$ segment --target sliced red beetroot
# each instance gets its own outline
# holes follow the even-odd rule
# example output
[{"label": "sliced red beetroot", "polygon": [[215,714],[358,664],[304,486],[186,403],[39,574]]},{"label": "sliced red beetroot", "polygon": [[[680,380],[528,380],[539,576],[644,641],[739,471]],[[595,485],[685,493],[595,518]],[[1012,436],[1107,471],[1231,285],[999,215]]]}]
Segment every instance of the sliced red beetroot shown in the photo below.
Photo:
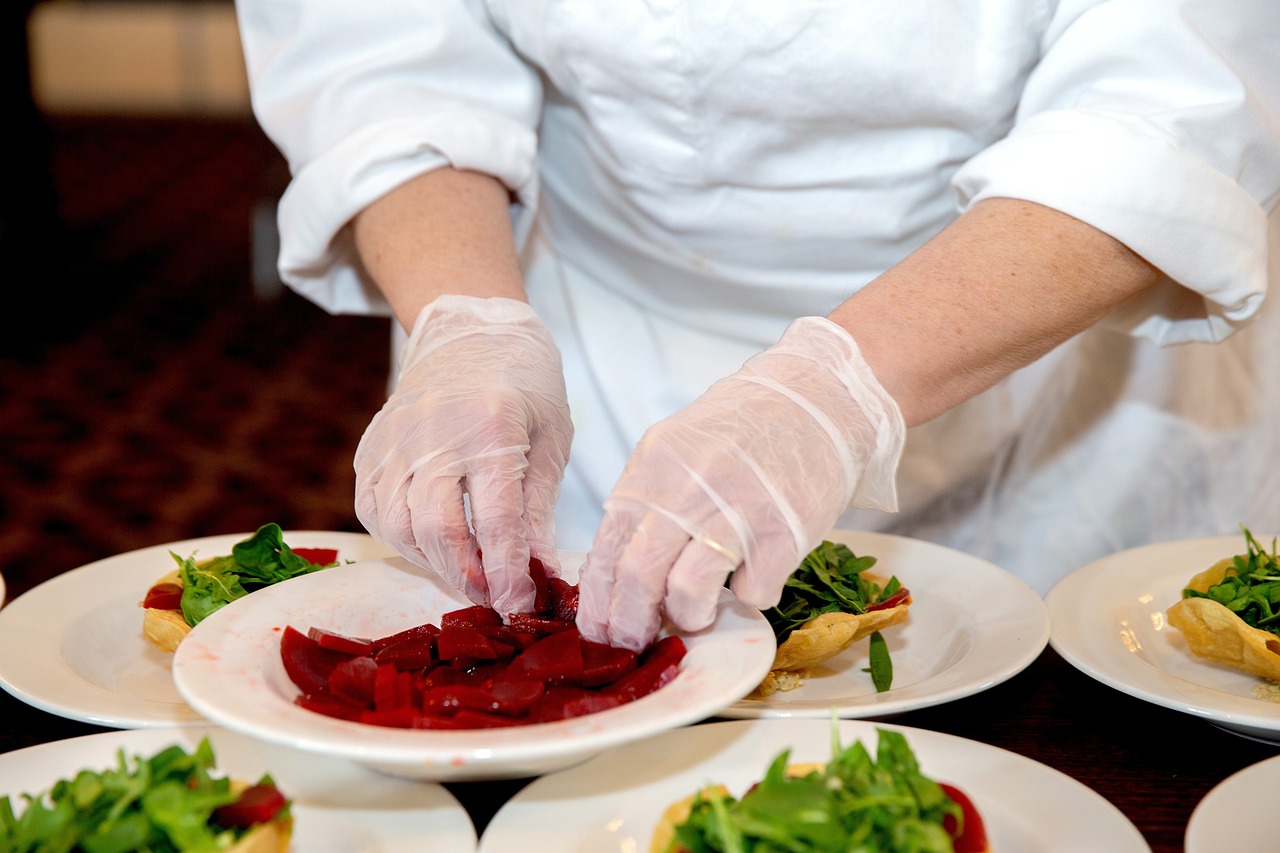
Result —
[{"label": "sliced red beetroot", "polygon": [[246,828],[272,820],[287,805],[287,799],[273,784],[259,783],[245,788],[240,794],[237,800],[214,810],[213,819],[220,826],[233,829]]},{"label": "sliced red beetroot", "polygon": [[961,807],[962,815],[962,823],[958,826],[956,819],[950,815],[945,816],[943,822],[944,828],[952,838],[955,853],[985,853],[989,848],[983,819],[970,798],[961,789],[946,783],[939,783],[944,793]]},{"label": "sliced red beetroot", "polygon": [[424,692],[434,687],[475,682],[474,675],[448,666],[438,666],[432,668],[418,679],[419,686]]},{"label": "sliced red beetroot", "polygon": [[153,585],[147,592],[142,603],[143,608],[165,610],[179,610],[181,606],[181,600],[183,588],[181,584],[174,582],[165,582]]},{"label": "sliced red beetroot", "polygon": [[363,723],[387,727],[402,728],[417,728],[421,714],[417,709],[410,707],[396,707],[396,708],[361,711],[356,720]]},{"label": "sliced red beetroot", "polygon": [[419,706],[419,691],[410,673],[400,671],[390,664],[378,664],[375,675],[373,689],[373,710],[386,711],[409,707],[416,710]]},{"label": "sliced red beetroot", "polygon": [[337,561],[338,549],[326,548],[307,548],[292,548],[293,553],[312,563],[323,565],[328,565]]},{"label": "sliced red beetroot", "polygon": [[365,707],[371,707],[373,703],[375,679],[378,666],[372,658],[361,656],[344,661],[335,666],[329,675],[328,686],[329,693],[335,698]]},{"label": "sliced red beetroot", "polygon": [[880,602],[867,606],[867,612],[888,609],[908,602],[911,596],[908,588],[902,587],[891,596]]},{"label": "sliced red beetroot", "polygon": [[338,719],[356,720],[364,709],[345,701],[326,695],[304,695],[297,696],[294,701],[298,706],[314,712]]},{"label": "sliced red beetroot", "polygon": [[484,686],[490,685],[496,681],[505,678],[509,665],[509,659],[478,663],[463,673],[459,683],[463,683]]},{"label": "sliced red beetroot", "polygon": [[422,690],[421,709],[426,713],[445,715],[452,715],[462,707],[463,697],[466,693],[481,690],[478,686],[457,683],[452,684],[428,687]]},{"label": "sliced red beetroot", "polygon": [[511,679],[494,682],[488,690],[493,702],[488,710],[504,716],[513,716],[523,714],[545,693],[546,688],[543,682]]},{"label": "sliced red beetroot", "polygon": [[552,591],[549,583],[551,579],[547,573],[544,565],[539,558],[531,557],[529,563],[529,575],[534,584],[535,592],[534,613],[543,613],[551,610],[552,598]]},{"label": "sliced red beetroot", "polygon": [[414,717],[410,728],[434,730],[455,730],[466,729],[475,727],[462,722],[458,722],[453,715],[447,715],[428,713],[418,713]]},{"label": "sliced red beetroot", "polygon": [[431,634],[403,639],[382,648],[373,654],[373,659],[378,663],[389,663],[401,670],[414,670],[428,668],[435,661],[435,640]]},{"label": "sliced red beetroot", "polygon": [[571,687],[554,687],[548,689],[541,699],[531,707],[527,717],[531,723],[546,722],[582,716],[616,707],[624,702],[618,695]]},{"label": "sliced red beetroot", "polygon": [[672,635],[660,639],[642,655],[640,665],[632,672],[605,688],[606,692],[619,696],[624,701],[633,701],[654,692],[675,678],[679,670],[679,664],[686,652],[686,648],[682,640],[677,636]]},{"label": "sliced red beetroot", "polygon": [[321,647],[318,643],[290,626],[286,626],[281,636],[281,654],[286,673],[303,694],[323,694],[327,691],[330,672],[341,662],[349,660],[351,656],[341,652]]},{"label": "sliced red beetroot", "polygon": [[540,638],[540,635],[517,631],[505,625],[497,625],[495,626],[477,626],[476,630],[492,641],[496,641],[516,649],[524,649]]},{"label": "sliced red beetroot", "polygon": [[470,729],[477,729],[507,727],[524,725],[528,722],[521,718],[516,718],[466,709],[462,709],[452,718],[459,728]]},{"label": "sliced red beetroot", "polygon": [[654,692],[672,681],[678,675],[679,667],[675,664],[664,664],[659,661],[659,665],[645,664],[605,689],[609,693],[619,697],[623,701],[633,701]]},{"label": "sliced red beetroot", "polygon": [[414,626],[387,636],[375,639],[373,645],[375,653],[382,649],[402,641],[411,639],[430,638],[439,634],[440,629],[433,624],[428,623]]},{"label": "sliced red beetroot", "polygon": [[330,649],[352,655],[369,655],[372,651],[373,645],[371,639],[352,637],[321,628],[312,626],[308,629],[307,636],[318,643],[323,648]]},{"label": "sliced red beetroot", "polygon": [[637,668],[638,657],[636,653],[624,648],[611,646],[582,639],[583,669],[581,675],[572,678],[569,682],[572,686],[585,687],[596,687],[613,683]]},{"label": "sliced red beetroot", "polygon": [[551,601],[548,609],[555,619],[571,623],[575,621],[578,607],[579,595],[578,587],[560,578],[553,578],[548,581]]},{"label": "sliced red beetroot", "polygon": [[[360,640],[313,628],[306,637],[289,628],[281,641],[287,669],[298,670],[305,696],[298,704],[329,716],[359,719],[370,724],[422,728],[476,728],[560,719],[600,711],[651,693],[675,678],[686,649],[679,637],[665,637],[640,656],[625,649],[583,641],[576,630],[577,587],[560,579],[548,577],[540,563],[529,568],[540,592],[540,612],[510,615],[506,625],[492,608],[477,606],[460,608],[440,616],[440,626],[420,624],[368,642],[372,655],[348,655],[326,645],[348,650],[363,649]],[[360,701],[368,713],[353,710]]]},{"label": "sliced red beetroot", "polygon": [[544,693],[544,684],[536,681],[498,682],[490,686],[457,684],[436,687],[425,690],[422,696],[422,710],[426,713],[455,713],[461,710],[478,711],[512,717],[525,713]]},{"label": "sliced red beetroot", "polygon": [[440,618],[440,626],[442,630],[451,626],[465,626],[473,628],[483,625],[501,625],[503,622],[502,618],[496,611],[489,607],[477,605],[446,612]]},{"label": "sliced red beetroot", "polygon": [[508,616],[508,625],[518,631],[541,635],[568,631],[576,629],[574,621],[548,618],[534,614],[522,614],[518,613]]},{"label": "sliced red beetroot", "polygon": [[583,655],[579,633],[575,629],[550,634],[516,655],[508,665],[506,678],[518,680],[533,680],[550,681],[580,676],[583,670]]},{"label": "sliced red beetroot", "polygon": [[453,661],[464,658],[472,661],[481,660],[491,660],[497,658],[497,652],[492,642],[475,628],[460,624],[443,625],[436,641],[437,652],[441,660]]}]

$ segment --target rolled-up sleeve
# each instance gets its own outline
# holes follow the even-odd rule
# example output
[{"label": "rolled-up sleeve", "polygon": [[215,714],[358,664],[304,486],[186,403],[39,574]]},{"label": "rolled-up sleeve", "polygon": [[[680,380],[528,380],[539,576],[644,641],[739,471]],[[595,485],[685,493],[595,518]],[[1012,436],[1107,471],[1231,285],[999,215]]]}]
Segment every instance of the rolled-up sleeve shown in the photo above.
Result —
[{"label": "rolled-up sleeve", "polygon": [[1042,60],[1027,82],[1014,127],[1007,137],[972,159],[955,176],[954,185],[961,208],[993,196],[1021,198],[1061,210],[1112,235],[1157,267],[1166,280],[1113,315],[1108,324],[1160,343],[1222,340],[1255,315],[1268,286],[1268,251],[1279,252],[1273,218],[1280,193],[1280,14],[1270,4],[1240,0],[1063,0],[1045,34]]},{"label": "rolled-up sleeve", "polygon": [[520,60],[488,18],[481,3],[458,0],[376,0],[372,5],[351,0],[236,0],[255,117],[288,161],[292,178],[279,203],[280,251],[278,265],[283,281],[332,313],[388,313],[385,300],[362,272],[347,224],[360,210],[395,187],[424,172],[445,165],[488,173],[500,179],[523,203],[531,204],[536,193],[536,128],[543,95],[537,73]]}]

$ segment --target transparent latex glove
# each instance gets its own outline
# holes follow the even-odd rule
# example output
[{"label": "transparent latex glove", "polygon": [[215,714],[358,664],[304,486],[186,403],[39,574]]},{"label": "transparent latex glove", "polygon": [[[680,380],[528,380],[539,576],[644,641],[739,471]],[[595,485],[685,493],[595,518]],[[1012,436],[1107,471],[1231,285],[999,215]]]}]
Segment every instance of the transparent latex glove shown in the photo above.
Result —
[{"label": "transparent latex glove", "polygon": [[503,614],[533,610],[534,588],[528,573],[529,557],[538,557],[552,575],[560,572],[555,550],[554,510],[573,434],[559,353],[543,323],[526,303],[509,299],[445,295],[423,308],[401,353],[399,377],[392,395],[367,427],[355,454],[356,515],[369,532],[412,562],[430,568],[474,602],[489,604]]},{"label": "transparent latex glove", "polygon": [[762,609],[776,605],[786,579],[849,505],[896,511],[895,475],[906,430],[897,405],[878,383],[849,333],[825,318],[805,317],[793,322],[778,343],[747,361],[738,372],[716,383],[693,403],[647,430],[605,503],[605,516],[582,569],[577,624],[585,638],[639,650],[655,639],[664,615],[679,629],[694,631],[711,624],[726,576],[732,571],[731,588],[740,600]]}]

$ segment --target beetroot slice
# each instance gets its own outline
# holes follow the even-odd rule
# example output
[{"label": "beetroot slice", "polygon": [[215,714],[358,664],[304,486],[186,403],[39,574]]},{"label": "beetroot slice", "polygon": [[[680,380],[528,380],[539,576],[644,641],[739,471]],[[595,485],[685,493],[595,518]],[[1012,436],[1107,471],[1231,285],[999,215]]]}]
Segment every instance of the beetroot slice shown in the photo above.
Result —
[{"label": "beetroot slice", "polygon": [[213,819],[220,826],[230,828],[246,828],[272,820],[287,804],[287,799],[273,784],[259,783],[245,788],[240,794],[237,800],[214,810]]},{"label": "beetroot slice", "polygon": [[373,649],[375,653],[383,649],[402,641],[411,639],[432,638],[439,634],[440,629],[434,624],[427,623],[408,628],[390,635],[373,640]]},{"label": "beetroot slice", "polygon": [[351,655],[322,647],[315,641],[290,626],[286,626],[281,637],[281,656],[287,675],[303,694],[319,695],[327,693],[330,674],[339,663],[350,659]]},{"label": "beetroot slice", "polygon": [[464,658],[474,661],[495,659],[498,655],[493,643],[475,628],[464,624],[452,623],[442,627],[439,635],[436,639],[436,648],[441,660],[453,661]]},{"label": "beetroot slice", "polygon": [[440,626],[442,630],[451,626],[465,626],[474,628],[483,625],[502,625],[502,618],[494,609],[481,605],[476,605],[444,613],[440,618]]},{"label": "beetroot slice", "polygon": [[552,578],[548,581],[551,601],[549,609],[556,620],[567,622],[575,622],[579,599],[579,588],[560,578]]},{"label": "beetroot slice", "polygon": [[142,603],[143,608],[175,611],[180,610],[183,588],[181,584],[173,582],[162,582],[154,585],[148,590]]},{"label": "beetroot slice", "polygon": [[373,709],[377,711],[388,711],[406,708],[417,710],[419,691],[411,674],[399,670],[392,664],[378,664],[373,683]]},{"label": "beetroot slice", "polygon": [[529,575],[535,587],[534,613],[544,613],[551,609],[552,592],[550,584],[551,578],[548,574],[542,561],[536,557],[531,557],[529,563]]},{"label": "beetroot slice", "polygon": [[374,725],[430,729],[470,729],[547,722],[594,713],[646,696],[676,678],[687,649],[675,635],[661,639],[640,655],[626,649],[583,640],[576,627],[578,587],[548,574],[538,562],[529,568],[538,590],[538,611],[501,616],[489,606],[465,606],[441,615],[439,625],[419,624],[370,641],[312,627],[305,635],[289,627],[282,633],[281,650],[287,672],[303,693],[294,703],[315,712]]},{"label": "beetroot slice", "polygon": [[584,662],[579,632],[575,629],[551,634],[538,641],[514,657],[507,669],[506,678],[548,681],[578,676],[582,674]]},{"label": "beetroot slice", "polygon": [[308,695],[304,694],[295,698],[294,703],[299,706],[313,712],[338,719],[356,720],[365,709],[361,707],[327,695]]},{"label": "beetroot slice", "polygon": [[580,675],[567,677],[562,682],[571,686],[586,687],[597,687],[613,683],[637,668],[638,657],[636,653],[621,647],[615,647],[582,639],[583,670]]},{"label": "beetroot slice", "polygon": [[616,707],[625,701],[618,695],[570,687],[552,687],[543,696],[528,712],[528,721],[535,723],[548,722],[582,716]]},{"label": "beetroot slice", "polygon": [[505,625],[487,626],[477,626],[474,630],[493,641],[498,642],[516,649],[526,648],[538,639],[540,635],[527,632],[522,632]]},{"label": "beetroot slice", "polygon": [[334,697],[364,707],[372,706],[375,680],[378,666],[370,657],[356,657],[337,664],[330,673],[328,681],[328,691]]},{"label": "beetroot slice", "polygon": [[516,613],[509,616],[508,625],[517,631],[526,632],[542,635],[566,631],[575,630],[576,626],[573,621],[548,618],[534,614],[526,614]]},{"label": "beetroot slice", "polygon": [[338,550],[333,548],[304,548],[291,548],[294,554],[315,564],[328,565],[337,561]]},{"label": "beetroot slice", "polygon": [[480,711],[510,717],[525,713],[544,693],[544,684],[536,681],[512,681],[498,683],[488,686],[457,684],[440,686],[424,690],[422,697],[422,710],[427,713],[449,714],[464,710]]},{"label": "beetroot slice", "polygon": [[372,660],[380,664],[389,662],[402,671],[429,668],[435,659],[435,640],[431,634],[403,639],[381,648],[373,654]]},{"label": "beetroot slice", "polygon": [[461,709],[453,718],[459,728],[470,729],[477,729],[507,727],[527,724],[527,720],[466,709]]},{"label": "beetroot slice", "polygon": [[369,655],[374,647],[371,639],[352,637],[313,626],[308,629],[307,636],[318,643],[321,647],[343,652],[352,655]]},{"label": "beetroot slice", "polygon": [[430,713],[419,713],[414,718],[411,728],[437,730],[456,730],[474,728],[466,723],[464,719],[461,723],[457,720],[455,715],[445,715]]},{"label": "beetroot slice", "polygon": [[416,709],[409,707],[396,708],[362,711],[356,719],[359,722],[374,725],[397,728],[419,728],[418,722],[421,715]]},{"label": "beetroot slice", "polygon": [[640,664],[637,669],[605,688],[606,692],[618,696],[624,701],[632,701],[650,694],[674,679],[678,673],[680,663],[687,651],[683,641],[677,636],[672,635],[660,639],[642,655]]}]

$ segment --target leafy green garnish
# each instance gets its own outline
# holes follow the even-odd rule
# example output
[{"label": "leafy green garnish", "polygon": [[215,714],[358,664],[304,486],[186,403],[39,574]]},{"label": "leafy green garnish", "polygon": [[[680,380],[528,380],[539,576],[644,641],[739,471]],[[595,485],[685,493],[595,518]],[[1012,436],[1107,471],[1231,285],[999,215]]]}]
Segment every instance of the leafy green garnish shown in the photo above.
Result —
[{"label": "leafy green garnish", "polygon": [[[821,614],[831,612],[866,613],[869,607],[886,601],[902,588],[896,576],[890,578],[883,587],[861,574],[876,564],[876,557],[855,555],[847,545],[824,540],[809,553],[785,583],[779,603],[764,612],[779,644],[783,643],[794,630]],[[877,632],[871,636],[871,674],[878,693],[889,689],[892,678],[892,666],[883,637]]]},{"label": "leafy green garnish", "polygon": [[335,565],[314,563],[296,554],[283,540],[283,534],[279,525],[272,523],[262,526],[249,538],[235,544],[230,555],[216,557],[199,563],[192,557],[182,557],[170,551],[180,568],[182,583],[181,609],[188,624],[193,626],[221,607],[259,588]]},{"label": "leafy green garnish", "polygon": [[676,827],[672,849],[684,848],[692,853],[824,853],[828,851],[857,851],[861,853],[952,853],[952,838],[942,823],[948,814],[959,823],[962,818],[960,807],[932,780],[923,774],[903,733],[878,728],[878,745],[874,759],[859,740],[846,747],[840,745],[838,729],[833,726],[832,760],[823,768],[797,777],[786,773],[791,751],[785,749],[773,760],[761,781],[739,799],[702,794],[695,796],[689,817]]},{"label": "leafy green garnish", "polygon": [[[71,778],[58,780],[46,793],[21,795],[26,804],[20,816],[16,814],[9,796],[0,797],[0,850],[10,853],[41,853],[57,851],[83,851],[87,853],[175,853],[179,851],[218,851],[231,846],[246,831],[219,827],[213,819],[214,810],[237,800],[229,779],[210,774],[216,763],[211,744],[205,738],[191,753],[175,744],[148,758],[136,756],[130,761],[122,750],[117,753],[117,766],[100,771],[82,770]],[[270,783],[270,776],[260,781]]]},{"label": "leafy green garnish", "polygon": [[884,692],[891,686],[893,674],[893,668],[886,641],[880,631],[875,631],[869,637],[869,666],[866,670],[871,676],[877,692]]},{"label": "leafy green garnish", "polygon": [[894,576],[883,587],[860,574],[875,565],[876,557],[855,555],[847,545],[824,540],[809,553],[786,582],[778,605],[764,612],[780,644],[792,631],[818,615],[829,612],[866,613],[867,608],[892,596],[902,586]]},{"label": "leafy green garnish", "polygon": [[1222,581],[1211,586],[1204,592],[1188,588],[1182,591],[1182,598],[1207,598],[1218,602],[1232,611],[1250,626],[1271,632],[1280,636],[1280,562],[1275,538],[1269,553],[1262,547],[1248,529],[1241,525],[1246,541],[1247,553],[1235,556]]}]

